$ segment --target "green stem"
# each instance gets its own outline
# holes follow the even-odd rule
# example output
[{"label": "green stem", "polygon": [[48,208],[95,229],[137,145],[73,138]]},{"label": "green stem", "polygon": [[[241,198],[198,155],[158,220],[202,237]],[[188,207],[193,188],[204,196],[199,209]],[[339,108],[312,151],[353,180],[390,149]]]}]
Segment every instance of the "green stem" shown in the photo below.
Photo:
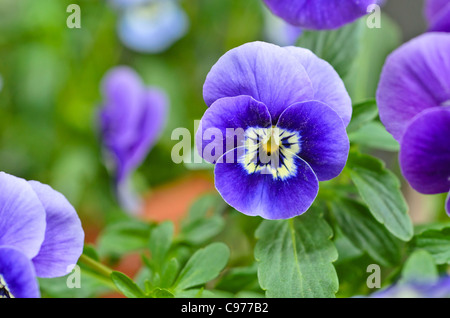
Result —
[{"label": "green stem", "polygon": [[113,270],[97,261],[93,259],[85,254],[82,254],[79,259],[79,263],[84,265],[89,268],[91,272],[91,276],[95,276],[96,277],[100,280],[108,287],[116,291],[119,291],[111,279],[111,275],[113,271]]}]

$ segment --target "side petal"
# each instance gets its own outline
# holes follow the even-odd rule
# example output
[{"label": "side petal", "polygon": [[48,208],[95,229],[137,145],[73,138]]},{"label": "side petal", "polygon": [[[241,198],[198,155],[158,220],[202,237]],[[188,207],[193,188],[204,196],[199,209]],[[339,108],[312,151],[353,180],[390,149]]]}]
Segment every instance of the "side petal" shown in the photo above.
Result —
[{"label": "side petal", "polygon": [[312,99],[314,93],[311,82],[303,66],[288,52],[279,46],[262,42],[251,42],[229,51],[219,59],[217,63],[213,66],[206,79],[203,89],[203,93],[206,104],[209,106],[219,99],[225,97],[232,97],[242,95],[247,95],[266,105],[273,119],[277,120],[283,110],[294,103]]},{"label": "side petal", "polygon": [[26,180],[1,172],[0,173],[0,246],[11,246],[21,251],[24,255],[30,259],[37,255],[44,239],[46,227],[45,214],[44,208],[36,195]]},{"label": "side petal", "polygon": [[81,222],[75,210],[64,196],[47,185],[42,184],[36,181],[28,181],[44,207],[46,212],[46,219],[47,227],[45,233],[45,239],[38,254],[32,261],[35,267],[37,276],[41,277],[50,278],[64,276],[72,270],[71,265],[75,265],[82,253],[84,241],[84,232],[81,225]]},{"label": "side petal", "polygon": [[399,155],[400,165],[404,176],[414,189],[425,194],[434,194],[447,192],[450,188],[450,108],[435,108],[424,112],[416,117],[407,128],[402,141]]},{"label": "side petal", "polygon": [[314,91],[314,99],[323,102],[333,109],[342,119],[346,127],[351,120],[352,110],[352,101],[345,87],[344,83],[332,66],[324,60],[319,58],[313,53],[310,50],[298,47],[285,47],[299,62],[305,69],[311,81]]},{"label": "side petal", "polygon": [[[244,168],[241,157],[245,154],[242,146],[224,154],[215,167],[215,185],[218,191],[226,202],[237,210],[247,215],[254,216],[258,215],[266,219],[286,219],[294,217],[303,213],[311,206],[317,195],[319,187],[318,180],[310,166],[303,160],[294,155],[292,164],[296,167],[295,175],[285,179],[274,179],[271,174],[257,172],[249,174]],[[228,159],[230,153],[233,160]]]},{"label": "side petal", "polygon": [[278,127],[291,131],[296,131],[300,137],[300,151],[297,155],[309,164],[317,176],[319,181],[329,180],[338,176],[343,169],[347,161],[350,146],[348,136],[344,124],[342,120],[335,111],[325,104],[317,101],[309,101],[311,102],[298,103],[291,106],[283,112],[277,124]]},{"label": "side petal", "polygon": [[397,141],[400,141],[410,120],[426,109],[446,104],[450,99],[450,34],[442,33],[428,33],[414,39],[400,47],[388,57],[382,72],[377,92],[377,101],[381,120],[387,129]]},{"label": "side petal", "polygon": [[7,291],[15,298],[40,298],[40,293],[38,283],[32,263],[29,258],[18,250],[10,247],[0,247],[0,276],[6,284]]},{"label": "side petal", "polygon": [[304,28],[317,30],[337,28],[353,21],[367,14],[368,5],[380,3],[380,0],[264,0],[266,4],[272,12],[285,20],[289,23],[300,26]]},{"label": "side petal", "polygon": [[[227,151],[243,145],[244,133],[247,128],[254,127],[266,128],[272,125],[271,117],[267,108],[264,104],[254,100],[251,96],[241,95],[243,96],[221,98],[215,102],[205,111],[196,134],[196,143],[199,154],[208,162],[214,163]],[[204,150],[207,147],[212,150],[220,150],[219,153]]]}]

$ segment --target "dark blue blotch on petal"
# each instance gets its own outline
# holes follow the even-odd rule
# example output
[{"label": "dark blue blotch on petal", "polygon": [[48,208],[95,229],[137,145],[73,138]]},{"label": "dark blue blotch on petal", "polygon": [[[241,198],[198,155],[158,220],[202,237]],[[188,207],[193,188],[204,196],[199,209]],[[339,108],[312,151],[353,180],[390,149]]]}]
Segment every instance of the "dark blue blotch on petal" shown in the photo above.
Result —
[{"label": "dark blue blotch on petal", "polygon": [[347,161],[350,145],[346,130],[343,121],[336,112],[327,105],[321,102],[315,101],[298,103],[291,106],[284,111],[280,117],[277,126],[291,131],[297,131],[300,136],[300,153],[297,154],[310,165],[320,181],[330,180],[338,176],[343,169]]},{"label": "dark blue blotch on petal", "polygon": [[244,168],[241,159],[244,154],[244,146],[230,151],[223,156],[216,165],[215,170],[215,184],[218,191],[226,202],[237,210],[245,214],[252,216],[258,215],[266,219],[288,219],[304,213],[312,204],[317,195],[319,187],[318,179],[309,165],[303,160],[294,155],[294,164],[296,168],[296,174],[287,179],[274,179],[272,174],[258,172],[250,174]]},{"label": "dark blue blotch on petal", "polygon": [[272,122],[271,117],[267,108],[263,103],[257,101],[250,96],[242,95],[243,96],[221,98],[212,104],[205,112],[200,123],[196,136],[196,144],[199,154],[207,161],[213,163],[223,155],[227,151],[243,145],[245,130],[250,127],[257,127],[264,128],[272,126]]},{"label": "dark blue blotch on petal", "polygon": [[[15,298],[36,298],[40,297],[40,293],[38,283],[33,265],[29,258],[17,249],[10,247],[0,247],[0,275],[3,281],[6,283],[8,292]],[[2,292],[6,294],[5,291]]]}]

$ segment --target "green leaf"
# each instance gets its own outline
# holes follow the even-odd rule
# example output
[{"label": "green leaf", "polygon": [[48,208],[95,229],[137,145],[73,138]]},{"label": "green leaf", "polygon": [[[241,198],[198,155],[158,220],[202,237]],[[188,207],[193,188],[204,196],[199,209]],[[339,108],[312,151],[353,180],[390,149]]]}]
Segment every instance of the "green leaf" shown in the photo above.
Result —
[{"label": "green leaf", "polygon": [[165,264],[165,266],[162,271],[161,276],[161,287],[168,287],[172,286],[173,283],[177,276],[180,267],[179,263],[176,258],[172,258],[170,261]]},{"label": "green leaf", "polygon": [[124,274],[120,272],[115,271],[111,273],[111,278],[114,283],[119,290],[120,291],[127,297],[130,298],[141,298],[145,297],[144,293],[143,292],[129,277]]},{"label": "green leaf", "polygon": [[236,293],[243,290],[253,290],[254,286],[259,287],[257,273],[257,265],[256,264],[246,267],[242,267],[232,268],[221,277],[220,281],[216,284],[215,289],[227,291],[231,292]]},{"label": "green leaf", "polygon": [[319,31],[305,31],[302,35],[297,44],[297,46],[303,47],[309,49],[319,57],[329,62],[335,69],[342,78],[348,73],[351,68],[353,62],[357,56],[360,46],[362,34],[365,27],[364,19],[360,19],[355,22],[335,30]]},{"label": "green leaf", "polygon": [[385,128],[381,123],[377,122],[370,122],[365,125],[358,129],[358,130],[348,134],[350,142],[354,143],[371,148],[394,152],[399,152],[399,143],[387,132]]},{"label": "green leaf", "polygon": [[338,199],[332,202],[332,211],[339,226],[345,236],[359,249],[365,251],[376,261],[385,266],[391,266],[399,263],[401,257],[399,240],[387,231],[385,227],[374,219],[367,207],[354,200],[346,199]]},{"label": "green leaf", "polygon": [[351,133],[357,130],[365,124],[375,119],[378,115],[378,109],[376,101],[377,100],[372,99],[353,105],[353,109],[352,118],[347,128],[347,133]]},{"label": "green leaf", "polygon": [[318,212],[311,208],[304,215],[288,220],[266,220],[262,222],[255,234],[258,240],[255,249],[255,257],[258,263],[258,275],[261,288],[266,291],[266,297],[300,297],[304,298],[323,297],[334,297],[338,289],[338,278],[333,263],[338,257],[336,248],[330,240],[333,234],[328,224]]},{"label": "green leaf", "polygon": [[155,298],[174,298],[174,294],[168,290],[163,288],[156,288],[150,293],[150,297]]},{"label": "green leaf", "polygon": [[350,168],[350,176],[363,200],[367,203],[370,211],[377,221],[385,225],[388,230],[397,237],[404,241],[409,241],[413,235],[413,226],[410,218],[407,212],[408,207],[400,189],[400,183],[396,176],[390,171],[384,167],[382,161],[367,155],[352,153],[346,166]]},{"label": "green leaf", "polygon": [[201,285],[217,277],[227,264],[230,252],[227,246],[222,243],[212,243],[206,247],[195,252],[182,270],[175,283],[173,288],[177,290],[184,290],[196,286]]},{"label": "green leaf", "polygon": [[225,205],[223,201],[219,196],[208,194],[196,201],[192,206],[186,219],[182,223],[180,234],[178,239],[189,244],[196,245],[201,245],[221,232],[225,225],[225,223],[222,217],[219,213],[220,211]]},{"label": "green leaf", "polygon": [[436,264],[432,255],[425,250],[415,250],[406,261],[403,267],[399,283],[422,282],[432,282],[437,281],[439,275],[438,270]]},{"label": "green leaf", "polygon": [[128,252],[143,249],[147,247],[150,234],[151,226],[148,224],[134,220],[125,220],[107,227],[100,237],[98,245],[98,251],[101,256],[110,255],[120,256]]},{"label": "green leaf", "polygon": [[167,221],[162,223],[152,230],[150,237],[149,247],[151,254],[151,261],[156,267],[158,271],[161,267],[169,250],[172,243],[172,239],[174,231],[174,227],[172,221]]},{"label": "green leaf", "polygon": [[416,235],[413,243],[415,247],[425,250],[431,254],[437,264],[450,264],[450,227],[439,230],[429,230],[425,231],[418,235]]}]

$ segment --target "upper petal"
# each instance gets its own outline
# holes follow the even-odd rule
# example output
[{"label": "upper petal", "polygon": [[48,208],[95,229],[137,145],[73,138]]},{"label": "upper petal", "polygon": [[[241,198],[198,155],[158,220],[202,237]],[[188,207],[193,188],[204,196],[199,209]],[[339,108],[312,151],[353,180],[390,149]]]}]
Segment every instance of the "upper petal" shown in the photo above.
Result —
[{"label": "upper petal", "polygon": [[337,28],[345,24],[349,23],[366,14],[368,9],[369,5],[379,3],[379,0],[264,0],[266,4],[272,12],[292,24],[300,26],[304,28],[321,30],[322,29],[332,29]]},{"label": "upper petal", "polygon": [[344,83],[332,66],[324,60],[319,58],[313,53],[310,50],[298,47],[285,47],[299,62],[305,69],[311,81],[314,91],[314,99],[323,102],[332,108],[342,119],[346,127],[350,121],[352,113],[352,101],[345,87]]},{"label": "upper petal", "polygon": [[329,180],[338,176],[343,169],[347,161],[349,150],[349,141],[344,124],[342,120],[337,113],[324,103],[316,101],[309,101],[311,102],[298,103],[291,106],[283,112],[277,124],[278,127],[292,131],[298,132],[301,141],[299,156],[309,164],[317,176],[319,181]]},{"label": "upper petal", "polygon": [[81,222],[75,210],[64,196],[47,185],[42,184],[36,181],[29,181],[29,183],[41,202],[45,209],[47,226],[45,233],[45,239],[41,247],[38,255],[32,260],[35,267],[37,276],[49,278],[63,276],[72,270],[71,266],[76,264],[83,250],[84,238],[84,232],[81,225]]},{"label": "upper petal", "polygon": [[232,97],[242,95],[247,95],[266,105],[273,119],[277,120],[283,110],[294,103],[313,99],[314,93],[311,82],[304,68],[291,53],[275,45],[262,42],[251,42],[229,51],[218,60],[209,73],[204,84],[203,93],[206,104],[209,106],[217,100],[224,97]]},{"label": "upper petal", "polygon": [[2,246],[4,247],[0,247],[0,275],[6,283],[8,291],[14,298],[40,298],[40,292],[33,265],[29,258],[20,251],[14,248]]},{"label": "upper petal", "polygon": [[[258,127],[263,128],[270,127],[272,123],[271,117],[267,108],[263,103],[257,101],[250,96],[242,95],[243,96],[221,98],[212,104],[205,112],[203,116],[196,135],[196,143],[199,154],[207,161],[213,163],[223,155],[227,151],[242,145],[245,130],[250,127]],[[210,150],[215,151],[205,151],[206,146]]]},{"label": "upper petal", "polygon": [[237,210],[245,214],[252,216],[258,215],[266,219],[287,219],[301,214],[308,210],[317,195],[319,186],[317,178],[310,166],[303,160],[294,155],[292,164],[295,168],[295,174],[287,179],[274,179],[271,174],[260,172],[250,173],[244,168],[240,158],[245,154],[242,146],[226,153],[216,164],[215,169],[215,186],[225,201]]},{"label": "upper petal", "polygon": [[450,100],[450,34],[440,33],[427,33],[403,45],[388,57],[382,72],[377,93],[377,99],[381,121],[396,140],[400,141],[410,120],[425,109],[442,105]]},{"label": "upper petal", "polygon": [[30,259],[37,255],[44,239],[46,225],[44,208],[33,190],[25,180],[0,171],[0,246],[11,246],[21,251],[24,255]]},{"label": "upper petal", "polygon": [[401,168],[404,176],[415,190],[425,194],[430,194],[443,193],[449,191],[450,186],[450,109],[449,107],[429,109],[416,117],[407,128],[401,143],[400,156],[399,156]]}]

